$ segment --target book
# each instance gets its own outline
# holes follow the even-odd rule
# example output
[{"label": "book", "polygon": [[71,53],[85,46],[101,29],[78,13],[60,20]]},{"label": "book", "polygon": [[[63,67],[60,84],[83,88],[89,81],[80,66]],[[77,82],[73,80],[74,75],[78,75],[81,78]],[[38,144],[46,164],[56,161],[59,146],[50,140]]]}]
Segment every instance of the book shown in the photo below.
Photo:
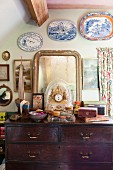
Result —
[{"label": "book", "polygon": [[96,122],[109,121],[110,120],[109,116],[100,115],[96,115],[98,116],[90,118],[86,117],[85,120],[85,122]]}]

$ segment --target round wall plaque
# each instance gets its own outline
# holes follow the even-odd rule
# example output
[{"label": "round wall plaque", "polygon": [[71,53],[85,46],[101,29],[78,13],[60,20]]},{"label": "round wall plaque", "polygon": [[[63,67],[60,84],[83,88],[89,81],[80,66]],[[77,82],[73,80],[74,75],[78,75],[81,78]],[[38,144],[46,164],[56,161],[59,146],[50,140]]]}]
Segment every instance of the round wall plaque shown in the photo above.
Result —
[{"label": "round wall plaque", "polygon": [[2,54],[3,61],[4,60],[6,61],[10,59],[10,53],[8,51],[4,51]]}]

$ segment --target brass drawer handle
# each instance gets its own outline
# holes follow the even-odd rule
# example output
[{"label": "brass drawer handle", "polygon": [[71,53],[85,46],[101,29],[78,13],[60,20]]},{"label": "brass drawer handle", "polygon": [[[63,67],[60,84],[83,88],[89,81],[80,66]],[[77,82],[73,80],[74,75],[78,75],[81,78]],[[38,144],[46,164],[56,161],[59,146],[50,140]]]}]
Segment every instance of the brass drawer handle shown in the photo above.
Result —
[{"label": "brass drawer handle", "polygon": [[29,154],[30,159],[31,158],[35,158],[36,156],[35,155],[31,155]]},{"label": "brass drawer handle", "polygon": [[85,153],[81,152],[80,153],[81,157],[84,159],[89,159],[92,154],[92,152]]},{"label": "brass drawer handle", "polygon": [[80,135],[81,136],[83,140],[89,140],[90,138],[93,134],[93,133],[86,134],[88,133],[84,134],[81,132]]},{"label": "brass drawer handle", "polygon": [[39,133],[35,135],[37,136],[32,136],[30,132],[28,132],[28,134],[26,135],[28,135],[30,139],[34,139],[39,138],[37,137],[41,134]]},{"label": "brass drawer handle", "polygon": [[28,152],[28,156],[31,158],[36,158],[37,154],[39,157],[40,153],[40,152],[35,153],[34,151],[33,155],[29,150]]}]

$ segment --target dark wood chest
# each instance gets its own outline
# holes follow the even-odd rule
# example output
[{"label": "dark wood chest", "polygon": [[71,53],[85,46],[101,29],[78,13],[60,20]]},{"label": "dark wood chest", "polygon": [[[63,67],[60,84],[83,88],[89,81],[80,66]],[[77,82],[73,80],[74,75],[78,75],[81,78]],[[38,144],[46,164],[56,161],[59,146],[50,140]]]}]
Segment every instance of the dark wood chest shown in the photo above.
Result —
[{"label": "dark wood chest", "polygon": [[23,122],[25,121],[10,122],[9,120],[5,122],[6,140],[6,170],[65,170],[101,170],[99,169],[106,170],[113,170],[112,161],[113,163],[113,153],[112,155],[113,147],[113,124],[106,123],[102,124],[78,123],[69,124],[57,123],[34,123],[29,121]]}]

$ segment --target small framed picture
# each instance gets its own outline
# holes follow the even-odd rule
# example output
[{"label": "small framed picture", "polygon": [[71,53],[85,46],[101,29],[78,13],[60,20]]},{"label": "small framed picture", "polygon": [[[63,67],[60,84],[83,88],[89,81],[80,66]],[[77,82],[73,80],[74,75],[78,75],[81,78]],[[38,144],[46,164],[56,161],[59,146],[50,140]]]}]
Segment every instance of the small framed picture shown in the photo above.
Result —
[{"label": "small framed picture", "polygon": [[27,92],[31,92],[32,90],[32,60],[23,59],[21,60],[14,60],[14,91],[17,92],[18,90],[19,75],[19,73],[21,62],[23,66],[23,72],[24,86],[24,91]]},{"label": "small framed picture", "polygon": [[98,78],[98,60],[96,58],[88,59],[90,58],[86,58],[82,60],[82,63],[83,67],[82,65],[83,71],[83,89],[97,89],[99,87]]},{"label": "small framed picture", "polygon": [[7,64],[0,64],[0,81],[9,81],[9,65]]},{"label": "small framed picture", "polygon": [[44,110],[44,93],[33,93],[32,96],[32,107],[36,109],[40,109]]},{"label": "small framed picture", "polygon": [[6,61],[10,59],[10,53],[8,51],[4,51],[2,54],[3,61],[4,60]]}]

